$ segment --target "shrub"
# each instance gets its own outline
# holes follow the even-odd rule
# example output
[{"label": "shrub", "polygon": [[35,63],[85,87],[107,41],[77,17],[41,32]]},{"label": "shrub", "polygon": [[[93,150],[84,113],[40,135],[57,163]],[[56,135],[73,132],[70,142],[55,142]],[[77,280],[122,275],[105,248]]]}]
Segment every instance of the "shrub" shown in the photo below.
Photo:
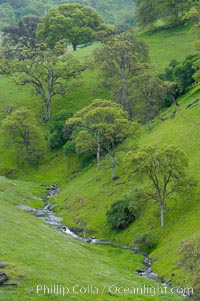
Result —
[{"label": "shrub", "polygon": [[114,202],[109,209],[106,214],[107,216],[107,221],[111,228],[112,229],[117,230],[121,230],[125,228],[136,219],[133,213],[129,208],[129,204],[131,200],[129,197],[125,197],[122,199],[120,199]]},{"label": "shrub", "polygon": [[145,233],[141,233],[136,236],[134,240],[134,246],[138,249],[145,252],[149,252],[154,249],[155,249],[158,243],[159,238],[158,235],[153,232],[149,232]]},{"label": "shrub", "polygon": [[75,142],[73,141],[69,141],[71,140],[67,141],[63,148],[64,153],[65,155],[69,155],[75,153]]},{"label": "shrub", "polygon": [[50,134],[49,145],[50,149],[58,148],[65,144],[66,142],[66,140],[63,134],[63,130],[65,123],[68,118],[72,117],[73,114],[72,113],[65,110],[60,110],[52,119],[50,125]]}]

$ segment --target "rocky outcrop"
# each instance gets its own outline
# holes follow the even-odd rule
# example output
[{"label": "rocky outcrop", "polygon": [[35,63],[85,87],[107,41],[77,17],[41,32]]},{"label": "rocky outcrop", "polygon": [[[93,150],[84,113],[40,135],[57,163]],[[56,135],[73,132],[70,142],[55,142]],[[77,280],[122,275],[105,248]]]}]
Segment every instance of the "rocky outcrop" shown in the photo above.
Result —
[{"label": "rocky outcrop", "polygon": [[4,272],[0,272],[0,285],[2,285],[7,281],[8,281],[9,278],[8,277],[6,273]]}]

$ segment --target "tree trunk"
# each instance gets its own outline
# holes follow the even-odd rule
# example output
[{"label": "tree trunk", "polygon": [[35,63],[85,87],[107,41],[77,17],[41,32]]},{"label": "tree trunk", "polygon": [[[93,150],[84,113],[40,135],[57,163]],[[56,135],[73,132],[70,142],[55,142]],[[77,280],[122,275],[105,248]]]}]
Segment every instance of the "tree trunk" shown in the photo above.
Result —
[{"label": "tree trunk", "polygon": [[77,49],[78,44],[77,46],[77,44],[72,42],[73,51],[76,51]]},{"label": "tree trunk", "polygon": [[150,111],[151,109],[149,104],[150,100],[146,100],[146,107],[145,120],[146,124],[147,122],[147,127],[150,132],[151,128],[150,123],[151,125],[150,118]]},{"label": "tree trunk", "polygon": [[100,168],[100,143],[99,139],[100,141],[99,133],[98,131],[96,138],[97,140],[97,166],[99,170]]},{"label": "tree trunk", "polygon": [[124,110],[127,110],[127,104],[126,106],[127,96],[127,87],[126,70],[126,53],[124,53],[123,56],[122,61],[123,61],[121,69],[121,84],[122,92],[121,103]]},{"label": "tree trunk", "polygon": [[149,119],[147,122],[147,127],[149,131],[151,130],[151,126],[150,121]]},{"label": "tree trunk", "polygon": [[160,207],[161,221],[161,227],[164,227],[164,201],[162,201],[164,200],[160,201]]},{"label": "tree trunk", "polygon": [[24,139],[24,144],[25,148],[26,158],[29,165],[31,165],[31,161],[29,151],[29,141],[25,140]]},{"label": "tree trunk", "polygon": [[111,157],[111,161],[112,173],[112,179],[114,180],[116,176],[115,173],[115,156],[114,147],[114,143],[112,143]]},{"label": "tree trunk", "polygon": [[46,122],[50,120],[51,112],[51,102],[53,87],[54,85],[52,83],[52,71],[49,67],[48,72],[48,84],[47,88],[48,86],[46,101],[46,114],[44,118],[44,119]]},{"label": "tree trunk", "polygon": [[49,96],[48,99],[46,103],[46,114],[44,118],[44,122],[45,120],[46,122],[50,120],[51,112],[51,99]]}]

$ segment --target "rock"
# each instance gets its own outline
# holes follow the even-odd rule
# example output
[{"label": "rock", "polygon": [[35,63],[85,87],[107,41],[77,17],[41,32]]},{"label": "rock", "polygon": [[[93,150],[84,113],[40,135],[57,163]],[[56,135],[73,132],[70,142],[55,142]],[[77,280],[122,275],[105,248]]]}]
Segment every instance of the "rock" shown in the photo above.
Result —
[{"label": "rock", "polygon": [[186,109],[188,109],[197,104],[198,104],[199,100],[200,99],[195,99],[193,102],[187,105]]},{"label": "rock", "polygon": [[26,276],[22,274],[18,275],[18,278],[26,278]]},{"label": "rock", "polygon": [[62,218],[54,216],[55,215],[49,214],[50,215],[46,217],[42,217],[42,218],[45,222],[50,224],[54,226],[60,226],[60,225]]},{"label": "rock", "polygon": [[57,188],[57,184],[55,183],[53,184],[51,184],[50,187],[51,190],[56,190]]},{"label": "rock", "polygon": [[33,196],[32,199],[38,201],[44,201],[44,199],[42,198],[37,197]]},{"label": "rock", "polygon": [[30,213],[33,213],[37,210],[28,206],[23,205],[19,205],[15,207],[18,208]]},{"label": "rock", "polygon": [[138,268],[136,268],[136,272],[140,274],[143,273],[144,273],[144,269]]},{"label": "rock", "polygon": [[9,282],[5,282],[1,285],[6,286],[17,286],[18,288],[18,283],[14,281],[10,282],[9,280]]},{"label": "rock", "polygon": [[4,284],[3,283],[9,279],[6,273],[4,272],[0,272],[0,285]]},{"label": "rock", "polygon": [[35,216],[38,217],[44,217],[46,214],[46,212],[41,209],[42,210],[36,210],[34,213]]},{"label": "rock", "polygon": [[7,113],[10,114],[12,112],[13,108],[10,104],[7,108]]},{"label": "rock", "polygon": [[111,178],[116,181],[117,180],[121,178],[118,176],[114,176],[116,177]]},{"label": "rock", "polygon": [[53,196],[58,194],[60,190],[57,186],[57,184],[51,184],[47,189],[48,193],[47,191],[47,198],[51,198]]},{"label": "rock", "polygon": [[147,274],[151,274],[152,273],[152,269],[153,268],[149,267],[145,269],[145,271]]},{"label": "rock", "polygon": [[3,268],[7,266],[5,263],[0,263],[0,268]]},{"label": "rock", "polygon": [[171,281],[171,279],[169,279],[164,282],[167,284],[169,284]]}]

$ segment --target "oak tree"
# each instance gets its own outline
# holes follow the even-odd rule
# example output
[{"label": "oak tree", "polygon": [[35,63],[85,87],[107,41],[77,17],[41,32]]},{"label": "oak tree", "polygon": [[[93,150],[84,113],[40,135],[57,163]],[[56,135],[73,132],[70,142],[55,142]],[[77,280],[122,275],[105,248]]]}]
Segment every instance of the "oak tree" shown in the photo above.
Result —
[{"label": "oak tree", "polygon": [[96,35],[100,32],[104,31],[108,27],[103,20],[93,8],[79,4],[64,4],[52,9],[47,13],[43,19],[42,23],[38,27],[38,37],[45,41],[50,47],[54,47],[57,42],[61,40],[65,40],[72,44],[73,50],[77,50],[77,46],[91,41],[95,39]]},{"label": "oak tree", "polygon": [[6,74],[10,75],[13,80],[18,84],[31,86],[40,97],[44,103],[45,109],[45,113],[44,120],[47,121],[50,119],[51,113],[51,108],[52,98],[56,95],[63,95],[66,93],[69,81],[74,79],[78,77],[81,72],[85,70],[85,66],[75,59],[72,55],[68,54],[63,55],[63,48],[58,46],[53,49],[49,49],[41,44],[35,48],[31,51],[25,48],[22,50],[24,59],[16,59],[11,60],[3,58],[1,60],[0,68],[2,74]]},{"label": "oak tree", "polygon": [[[116,178],[115,171],[115,149],[118,144],[128,137],[137,133],[138,125],[129,121],[127,112],[123,111],[120,105],[117,104],[110,100],[95,100],[89,105],[81,111],[73,118],[68,120],[66,126],[71,127],[78,126],[86,131],[90,134],[92,138],[92,143],[87,134],[87,140],[85,140],[86,134],[85,132],[84,136],[82,131],[79,133],[77,138],[79,142],[82,141],[82,148],[84,143],[86,149],[92,145],[92,150],[94,150],[94,137],[96,142],[96,150],[97,164],[100,169],[100,157],[102,149],[110,155],[111,159],[112,178],[115,179]],[[81,136],[83,138],[81,141]]]},{"label": "oak tree", "polygon": [[97,65],[101,70],[102,74],[101,73],[103,85],[110,89],[114,100],[122,106],[129,114],[129,118],[132,119],[133,115],[132,109],[132,105],[129,98],[130,94],[129,90],[131,85],[131,81],[132,77],[137,75],[140,71],[144,69],[148,61],[148,49],[146,45],[143,41],[138,40],[133,31],[121,34],[110,39],[104,42],[102,46],[95,51],[95,61]]},{"label": "oak tree", "polygon": [[184,153],[179,149],[175,146],[168,146],[148,145],[142,148],[137,154],[130,152],[128,154],[129,166],[132,170],[134,175],[139,177],[141,179],[147,178],[149,185],[145,191],[144,197],[148,199],[154,200],[159,203],[160,207],[160,219],[161,227],[164,227],[164,211],[166,202],[170,199],[172,199],[179,193],[185,193],[185,196],[194,187],[195,183],[192,179],[187,176],[188,161]]},{"label": "oak tree", "polygon": [[9,115],[3,122],[2,128],[9,146],[15,144],[16,150],[16,155],[19,161],[24,160],[30,165],[38,165],[45,154],[46,146],[45,138],[33,115],[33,114],[30,110],[25,108],[20,109],[16,110]]}]

